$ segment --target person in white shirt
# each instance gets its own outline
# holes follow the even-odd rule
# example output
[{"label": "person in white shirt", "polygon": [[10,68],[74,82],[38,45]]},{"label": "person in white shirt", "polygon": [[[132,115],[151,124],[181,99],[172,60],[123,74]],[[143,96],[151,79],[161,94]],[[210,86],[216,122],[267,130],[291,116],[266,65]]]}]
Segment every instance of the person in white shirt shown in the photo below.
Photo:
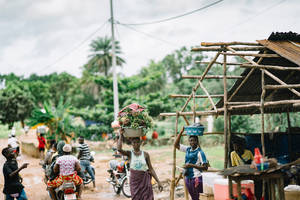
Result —
[{"label": "person in white shirt", "polygon": [[8,146],[12,148],[16,151],[16,155],[18,156],[20,151],[19,147],[19,143],[16,137],[15,136],[15,132],[12,132],[9,137],[8,142]]}]

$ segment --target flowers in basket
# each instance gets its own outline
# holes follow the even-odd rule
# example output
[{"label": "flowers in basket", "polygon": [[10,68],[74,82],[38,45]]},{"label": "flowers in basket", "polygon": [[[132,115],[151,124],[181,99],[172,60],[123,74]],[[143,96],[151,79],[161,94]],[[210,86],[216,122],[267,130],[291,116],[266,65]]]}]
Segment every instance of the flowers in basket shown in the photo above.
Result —
[{"label": "flowers in basket", "polygon": [[125,107],[119,112],[118,116],[118,120],[121,127],[124,128],[141,129],[145,130],[150,129],[153,127],[153,123],[152,119],[148,114],[144,107],[141,106],[135,103],[133,104],[131,104]]}]

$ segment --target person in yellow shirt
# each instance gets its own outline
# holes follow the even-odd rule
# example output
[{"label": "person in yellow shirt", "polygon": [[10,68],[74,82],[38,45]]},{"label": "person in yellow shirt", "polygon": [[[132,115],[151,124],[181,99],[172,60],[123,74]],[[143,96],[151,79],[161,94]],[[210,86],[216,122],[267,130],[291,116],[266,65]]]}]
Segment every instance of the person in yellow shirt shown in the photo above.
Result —
[{"label": "person in yellow shirt", "polygon": [[231,158],[231,165],[233,166],[237,166],[247,164],[251,164],[254,158],[252,152],[246,149],[245,148],[246,144],[245,139],[236,136],[232,139],[233,147],[234,151],[232,151],[230,156]]},{"label": "person in yellow shirt", "polygon": [[[250,165],[254,159],[254,157],[251,151],[247,149],[245,149],[246,145],[246,143],[245,139],[237,136],[234,136],[232,139],[232,143],[234,151],[232,151],[230,155],[231,159],[231,166],[233,167],[247,164]],[[256,199],[261,199],[262,195],[262,181],[254,181],[254,191]],[[265,200],[268,200],[268,195],[265,195]]]}]

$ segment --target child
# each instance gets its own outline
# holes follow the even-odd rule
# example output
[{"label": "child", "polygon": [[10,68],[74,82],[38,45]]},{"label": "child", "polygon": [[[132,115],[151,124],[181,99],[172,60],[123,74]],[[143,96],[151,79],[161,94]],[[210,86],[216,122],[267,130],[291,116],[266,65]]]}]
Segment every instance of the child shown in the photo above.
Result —
[{"label": "child", "polygon": [[19,172],[24,169],[28,167],[28,163],[24,163],[20,168],[18,168],[18,164],[16,160],[16,156],[13,149],[9,147],[7,147],[2,150],[2,155],[8,160],[4,163],[3,168],[4,182],[4,186],[3,193],[4,193],[6,197],[4,198],[7,200],[14,200],[15,198],[18,200],[26,200],[28,199],[24,190],[24,186],[21,183],[21,177],[19,176]]}]

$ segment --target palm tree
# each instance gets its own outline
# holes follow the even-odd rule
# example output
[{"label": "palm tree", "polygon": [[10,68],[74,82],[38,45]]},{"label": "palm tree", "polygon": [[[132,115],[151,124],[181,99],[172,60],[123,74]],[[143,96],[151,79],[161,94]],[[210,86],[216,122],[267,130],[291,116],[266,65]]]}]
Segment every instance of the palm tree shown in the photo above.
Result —
[{"label": "palm tree", "polygon": [[[112,40],[106,36],[103,38],[98,37],[97,39],[92,41],[90,45],[91,49],[91,52],[95,53],[90,57],[92,58],[88,61],[88,65],[87,67],[90,72],[95,73],[100,72],[104,72],[105,76],[108,76],[108,72],[109,70],[112,66],[112,53],[111,55],[112,47]],[[118,41],[115,41],[115,45],[116,61],[117,65],[121,66],[125,61],[124,59],[118,56],[122,53],[121,50],[120,46]]]}]

